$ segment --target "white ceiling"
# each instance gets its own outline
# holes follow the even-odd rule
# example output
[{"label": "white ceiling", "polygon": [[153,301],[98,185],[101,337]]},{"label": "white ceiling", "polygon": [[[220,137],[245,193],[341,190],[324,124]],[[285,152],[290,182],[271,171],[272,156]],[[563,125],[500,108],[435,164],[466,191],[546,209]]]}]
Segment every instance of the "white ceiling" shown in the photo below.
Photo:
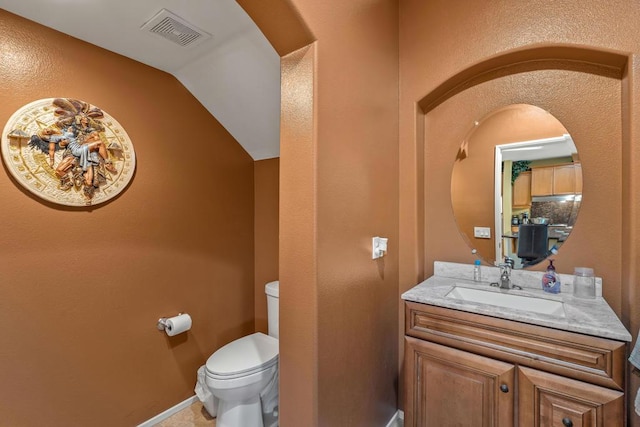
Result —
[{"label": "white ceiling", "polygon": [[569,134],[565,134],[560,136],[542,139],[518,142],[501,145],[496,146],[501,150],[502,156],[502,160],[520,161],[525,160],[531,161],[536,160],[558,158],[567,157],[571,157],[577,153],[577,149],[574,142]]},{"label": "white ceiling", "polygon": [[[280,77],[280,57],[250,18],[234,0],[0,0],[0,8],[172,74],[203,104],[255,160],[279,157]],[[163,8],[171,12],[199,29],[213,36],[190,47],[183,47],[140,28]]]}]

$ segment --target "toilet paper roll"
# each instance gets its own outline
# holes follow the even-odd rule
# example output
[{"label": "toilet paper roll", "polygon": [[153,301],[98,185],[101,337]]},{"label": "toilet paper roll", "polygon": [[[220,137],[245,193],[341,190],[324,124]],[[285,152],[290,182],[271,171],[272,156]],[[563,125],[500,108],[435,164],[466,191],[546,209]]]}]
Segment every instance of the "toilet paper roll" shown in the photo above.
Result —
[{"label": "toilet paper roll", "polygon": [[168,336],[173,336],[187,331],[191,328],[192,320],[189,314],[180,314],[180,315],[166,319],[166,324],[165,331]]}]

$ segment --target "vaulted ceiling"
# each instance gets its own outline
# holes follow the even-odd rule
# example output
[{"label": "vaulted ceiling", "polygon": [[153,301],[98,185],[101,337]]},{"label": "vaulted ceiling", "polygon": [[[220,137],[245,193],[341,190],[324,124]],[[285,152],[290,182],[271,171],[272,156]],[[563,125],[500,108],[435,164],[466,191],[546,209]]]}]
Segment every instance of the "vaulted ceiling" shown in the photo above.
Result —
[{"label": "vaulted ceiling", "polygon": [[255,160],[279,157],[280,78],[280,58],[268,41],[235,0],[0,0],[0,8],[54,29],[174,75],[222,124]]}]

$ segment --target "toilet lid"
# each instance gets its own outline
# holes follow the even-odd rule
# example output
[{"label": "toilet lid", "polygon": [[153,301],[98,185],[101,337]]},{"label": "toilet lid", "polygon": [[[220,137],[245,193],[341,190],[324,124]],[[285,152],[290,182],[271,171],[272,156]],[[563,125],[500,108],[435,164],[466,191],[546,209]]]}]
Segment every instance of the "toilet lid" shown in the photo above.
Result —
[{"label": "toilet lid", "polygon": [[241,338],[225,345],[210,356],[206,363],[206,370],[212,374],[219,376],[236,376],[239,374],[248,374],[265,369],[277,362],[279,348],[277,339],[259,332]]}]

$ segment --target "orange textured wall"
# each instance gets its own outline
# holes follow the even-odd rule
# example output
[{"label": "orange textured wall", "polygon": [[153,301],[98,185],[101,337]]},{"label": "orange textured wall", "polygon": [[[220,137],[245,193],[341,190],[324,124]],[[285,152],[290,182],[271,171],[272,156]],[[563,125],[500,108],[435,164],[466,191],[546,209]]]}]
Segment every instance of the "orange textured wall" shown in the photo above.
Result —
[{"label": "orange textured wall", "polygon": [[[557,256],[560,272],[571,273],[575,265],[591,265],[604,280],[604,296],[634,336],[640,325],[637,286],[639,275],[637,268],[640,202],[638,167],[640,163],[638,92],[638,64],[627,54],[640,52],[640,37],[634,29],[640,17],[640,10],[632,3],[620,1],[605,5],[595,0],[554,3],[538,1],[524,3],[517,1],[475,2],[473,7],[441,0],[426,2],[414,0],[402,3],[400,10],[401,82],[400,124],[401,182],[401,224],[400,233],[404,250],[401,254],[400,292],[415,285],[414,279],[421,266],[429,276],[434,260],[472,262],[473,257],[457,230],[452,214],[449,195],[451,170],[457,149],[472,123],[496,108],[515,103],[533,104],[550,111],[567,129],[574,139],[583,163],[583,203],[574,231]],[[630,400],[635,394],[638,379],[631,375]],[[631,425],[638,425],[638,417],[630,411]],[[424,186],[423,197],[414,197],[419,186]],[[507,70],[515,62],[522,65]]]},{"label": "orange textured wall", "polygon": [[[172,76],[6,13],[0,10],[0,123],[21,106],[38,98],[75,97],[103,108],[123,125],[132,140],[137,156],[137,170],[129,188],[113,201],[92,209],[66,208],[39,200],[21,189],[3,167],[0,188],[4,217],[0,241],[0,324],[0,424],[14,426],[133,426],[192,396],[197,370],[216,348],[254,329],[253,220],[254,162],[202,105]],[[155,328],[158,317],[188,312],[194,318],[192,331],[170,338]]]},{"label": "orange textured wall", "polygon": [[255,330],[268,333],[267,302],[265,292],[265,284],[278,279],[279,243],[279,158],[272,159],[256,161],[254,165],[254,195],[255,202],[254,217],[255,253],[255,309]]},{"label": "orange textured wall", "polygon": [[[333,1],[330,6],[323,2],[306,1],[303,15],[318,38],[317,78],[318,84],[317,202],[318,288],[318,344],[319,426],[359,425],[364,426],[384,425],[397,410],[397,329],[393,319],[397,319],[398,229],[398,129],[397,125],[398,93],[398,22],[396,1],[359,0],[346,2]],[[380,260],[371,260],[371,240],[375,235],[389,238],[389,253]]]},{"label": "orange textured wall", "polygon": [[315,44],[293,52],[282,58],[281,118],[280,172],[280,248],[280,292],[279,296],[280,320],[279,350],[280,376],[279,422],[282,426],[317,425],[318,407],[317,361],[319,352],[317,338],[317,311],[316,202],[315,133],[314,124],[316,120],[314,107],[315,78],[314,73],[316,48]]},{"label": "orange textured wall", "polygon": [[[335,1],[293,0],[288,2],[316,40],[312,46],[287,56],[283,63],[283,119],[281,143],[281,196],[280,245],[281,315],[280,358],[281,421],[283,426],[385,425],[396,410],[397,353],[398,173],[397,119],[398,97],[398,6],[396,1],[379,0]],[[279,21],[268,22],[259,16],[270,16],[270,6],[257,1],[241,0],[240,4],[247,9],[273,44],[277,45],[286,31],[278,31]],[[389,237],[389,254],[379,262],[371,260],[371,238],[377,235]]]}]

